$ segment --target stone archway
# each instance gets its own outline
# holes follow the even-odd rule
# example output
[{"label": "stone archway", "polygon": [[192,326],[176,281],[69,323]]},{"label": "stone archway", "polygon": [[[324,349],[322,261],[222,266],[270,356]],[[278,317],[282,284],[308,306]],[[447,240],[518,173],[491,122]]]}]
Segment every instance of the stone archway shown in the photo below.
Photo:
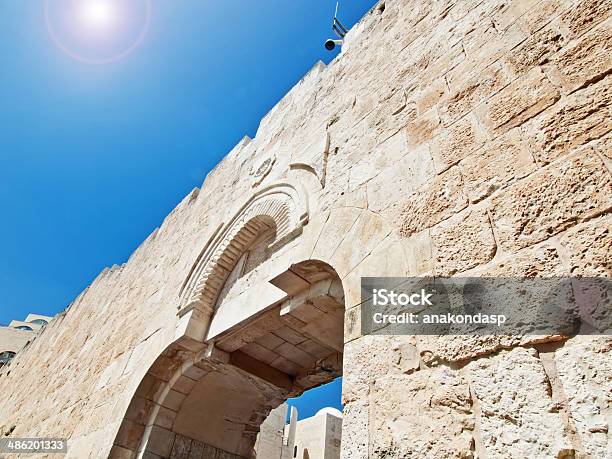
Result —
[{"label": "stone archway", "polygon": [[209,330],[210,323],[218,297],[228,278],[241,257],[258,239],[264,233],[269,230],[274,231],[274,238],[269,245],[269,250],[273,252],[282,248],[301,233],[309,217],[308,198],[301,185],[285,182],[280,182],[265,187],[254,193],[249,200],[233,211],[227,223],[219,226],[196,260],[181,289],[178,310],[179,319],[176,329],[176,339],[181,341],[182,346],[194,350],[200,350],[206,334]]},{"label": "stone archway", "polygon": [[344,294],[340,279],[331,266],[319,261],[310,260],[296,264],[268,281],[279,289],[285,289],[285,298],[270,305],[248,320],[215,335],[202,350],[196,352],[182,346],[180,340],[175,341],[156,360],[143,379],[130,404],[114,444],[111,457],[194,457],[224,459],[254,458],[253,447],[261,424],[272,410],[290,397],[296,396],[311,388],[331,381],[342,374],[344,311]]}]

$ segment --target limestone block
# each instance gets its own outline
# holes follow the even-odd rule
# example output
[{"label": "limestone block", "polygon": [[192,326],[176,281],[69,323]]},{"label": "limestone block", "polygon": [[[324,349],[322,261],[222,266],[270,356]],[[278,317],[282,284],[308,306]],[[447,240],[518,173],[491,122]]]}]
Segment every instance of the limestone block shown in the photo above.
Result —
[{"label": "limestone block", "polygon": [[433,228],[431,232],[432,241],[435,248],[436,260],[434,271],[436,275],[452,275],[485,263],[492,259],[496,252],[496,245],[488,215],[484,209],[465,212]]},{"label": "limestone block", "polygon": [[382,171],[390,167],[396,167],[397,163],[408,153],[405,129],[397,133],[376,147],[371,154],[367,156],[361,161],[353,166],[350,171],[349,186],[349,191],[357,188],[377,175]]},{"label": "limestone block", "polygon": [[391,232],[391,228],[386,223],[379,214],[367,210],[363,211],[355,223],[344,236],[336,250],[331,254],[330,263],[338,273],[340,278],[344,278],[360,264],[364,259],[370,255]]},{"label": "limestone block", "polygon": [[471,395],[479,405],[478,428],[487,457],[495,458],[516,457],[570,457],[572,447],[565,433],[562,418],[553,405],[550,393],[548,378],[535,350],[522,348],[516,348],[510,351],[469,363],[466,368],[466,376],[469,380]]},{"label": "limestone block", "polygon": [[342,438],[341,459],[370,459],[369,452],[369,440],[368,436],[369,426],[369,415],[368,411],[369,407],[367,401],[363,400],[345,404],[343,411],[342,430]]},{"label": "limestone block", "polygon": [[573,8],[562,15],[561,19],[571,32],[571,38],[579,37],[593,28],[611,15],[612,9],[609,0],[582,0]]},{"label": "limestone block", "polygon": [[502,70],[500,65],[496,64],[489,67],[482,72],[466,80],[464,72],[458,72],[455,82],[451,80],[451,87],[452,91],[449,96],[445,97],[441,103],[439,108],[440,116],[444,125],[447,126],[453,123],[500,90],[509,83],[508,77]]},{"label": "limestone block", "polygon": [[330,138],[326,126],[322,126],[313,131],[309,131],[312,137],[303,144],[298,145],[291,155],[290,167],[295,168],[305,167],[314,172],[321,183],[325,184],[327,157],[329,149]]},{"label": "limestone block", "polygon": [[612,189],[610,176],[600,159],[596,155],[579,152],[571,156],[531,175],[527,178],[513,185],[504,193],[492,198],[491,214],[498,241],[505,250],[516,250],[540,242],[580,222],[601,214],[612,207]]},{"label": "limestone block", "polygon": [[509,51],[517,46],[527,38],[527,34],[521,29],[517,23],[510,25],[505,31],[497,31],[493,22],[489,19],[481,22],[473,26],[475,30],[468,34],[463,43],[466,51],[467,57],[466,61],[455,69],[453,78],[461,78],[461,71],[466,75],[476,75],[489,66],[497,61]]},{"label": "limestone block", "polygon": [[407,262],[407,276],[420,276],[432,271],[435,263],[434,252],[434,248],[430,234],[430,230],[424,230],[424,231],[414,234],[408,238],[402,240],[403,249]]},{"label": "limestone block", "polygon": [[612,20],[608,20],[576,42],[571,44],[551,60],[554,65],[553,75],[560,80],[566,91],[572,92],[585,86],[609,73],[612,66]]},{"label": "limestone block", "polygon": [[521,343],[521,338],[517,336],[488,336],[466,335],[447,335],[443,336],[433,335],[424,335],[418,337],[417,346],[419,356],[426,366],[434,367],[444,363],[455,363],[466,362],[472,359],[491,354],[502,349],[509,349],[518,345]]},{"label": "limestone block", "polygon": [[543,277],[566,276],[570,274],[563,264],[558,249],[545,243],[538,246],[525,249],[515,253],[511,253],[499,260],[496,260],[490,264],[485,266],[479,274],[485,277],[511,277],[522,278]]},{"label": "limestone block", "polygon": [[582,145],[600,137],[612,130],[612,114],[610,108],[612,104],[612,77],[607,77],[601,81],[573,94],[547,110],[521,128],[525,132],[525,136],[531,139],[532,150],[537,161],[546,164]]},{"label": "limestone block", "polygon": [[373,277],[383,276],[396,277],[402,277],[407,275],[410,263],[404,249],[402,238],[396,234],[390,234],[368,255],[359,264],[356,269],[360,277],[364,277],[368,276]]},{"label": "limestone block", "polygon": [[474,423],[470,393],[467,382],[459,372],[445,367],[419,371],[407,375],[397,375],[381,376],[375,381],[370,398],[370,457],[437,457],[473,458],[474,439],[473,435]]},{"label": "limestone block", "polygon": [[612,350],[612,339],[608,337],[577,337],[570,341],[562,348],[557,350],[554,355],[558,375],[567,399],[567,404],[586,457],[610,457],[612,453],[612,442],[610,428],[612,405],[610,394],[612,390],[612,363],[609,355]]},{"label": "limestone block", "polygon": [[412,97],[415,102],[417,110],[417,114],[420,115],[426,112],[437,104],[447,92],[447,86],[445,78],[439,78],[430,84],[426,85],[421,89]]},{"label": "limestone block", "polygon": [[355,224],[360,216],[364,211],[360,209],[350,208],[339,208],[337,209],[332,209],[327,220],[318,237],[310,258],[325,261],[329,260],[347,234]]},{"label": "limestone block", "polygon": [[342,398],[344,404],[363,399],[368,396],[376,378],[389,373],[409,373],[418,369],[420,361],[416,345],[416,338],[408,336],[392,336],[366,335],[345,345],[343,360],[344,370]]},{"label": "limestone block", "polygon": [[468,206],[468,200],[464,192],[463,179],[457,166],[439,175],[432,181],[422,187],[408,198],[403,206],[400,223],[400,234],[407,238],[414,233],[430,227],[448,218]]},{"label": "limestone block", "polygon": [[562,48],[567,42],[554,23],[529,38],[523,43],[508,53],[504,60],[516,76],[521,75],[525,73],[535,66],[542,65],[548,62],[551,56]]},{"label": "limestone block", "polygon": [[572,275],[588,277],[612,277],[612,219],[607,217],[584,224],[578,226],[569,231],[561,238],[561,242],[569,254],[570,260],[570,267]]},{"label": "limestone block", "polygon": [[417,118],[406,126],[409,146],[414,147],[418,146],[432,138],[440,123],[440,119],[436,109],[432,108],[427,112]]},{"label": "limestone block", "polygon": [[190,451],[192,444],[192,439],[181,435],[176,435],[170,456],[170,459],[188,459]]},{"label": "limestone block", "polygon": [[556,102],[560,97],[559,90],[553,85],[539,68],[535,68],[524,76],[515,81],[479,107],[476,112],[484,125],[495,134],[500,134],[523,123]]},{"label": "limestone block", "polygon": [[514,129],[492,141],[487,143],[484,147],[464,159],[460,164],[461,173],[464,179],[466,191],[471,202],[477,202],[483,199],[514,182],[530,174],[537,168],[530,151],[522,141],[519,130]]},{"label": "limestone block", "polygon": [[[562,12],[567,10],[573,4],[568,0],[543,0],[520,17],[519,24],[522,30],[531,35],[533,34],[547,25]],[[513,5],[518,4],[524,4],[528,2],[513,2]]]},{"label": "limestone block", "polygon": [[480,126],[475,116],[468,115],[446,129],[433,139],[431,149],[433,160],[438,173],[442,172],[454,165],[462,159],[478,150],[486,140],[486,135],[484,131]]},{"label": "limestone block", "polygon": [[155,425],[149,427],[150,431],[149,440],[147,444],[147,450],[162,457],[169,457],[171,453],[175,437],[175,433]]},{"label": "limestone block", "polygon": [[369,210],[379,212],[389,209],[392,218],[396,216],[398,206],[401,202],[401,198],[411,195],[421,186],[431,180],[435,175],[434,164],[428,147],[424,146],[420,148],[414,149],[400,159],[394,164],[383,170],[367,184],[367,201]]}]

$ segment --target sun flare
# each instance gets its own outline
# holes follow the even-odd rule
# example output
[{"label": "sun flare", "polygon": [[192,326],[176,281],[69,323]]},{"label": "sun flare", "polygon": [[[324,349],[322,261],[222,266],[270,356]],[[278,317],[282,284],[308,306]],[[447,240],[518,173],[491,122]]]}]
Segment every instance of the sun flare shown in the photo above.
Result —
[{"label": "sun flare", "polygon": [[81,0],[79,7],[79,16],[85,26],[100,29],[110,28],[117,19],[117,12],[112,0]]},{"label": "sun flare", "polygon": [[84,63],[93,64],[108,64],[121,60],[129,55],[142,44],[148,32],[152,14],[152,0],[45,0],[45,19],[50,38],[57,47],[71,57]]}]

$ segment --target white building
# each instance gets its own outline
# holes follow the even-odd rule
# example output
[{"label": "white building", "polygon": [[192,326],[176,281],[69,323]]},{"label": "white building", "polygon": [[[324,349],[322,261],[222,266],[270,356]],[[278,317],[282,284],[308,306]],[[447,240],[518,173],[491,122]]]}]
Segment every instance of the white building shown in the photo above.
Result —
[{"label": "white building", "polygon": [[29,314],[24,321],[15,320],[11,321],[9,325],[5,327],[0,327],[0,367],[7,365],[17,353],[29,344],[44,327],[48,324],[52,317],[36,314]]},{"label": "white building", "polygon": [[262,424],[260,433],[255,447],[258,459],[340,459],[340,453],[342,426],[342,414],[339,410],[329,407],[319,410],[315,416],[298,421],[298,412],[295,406],[291,408],[290,423],[285,425],[286,414],[289,407],[284,404],[271,412],[267,420]]}]

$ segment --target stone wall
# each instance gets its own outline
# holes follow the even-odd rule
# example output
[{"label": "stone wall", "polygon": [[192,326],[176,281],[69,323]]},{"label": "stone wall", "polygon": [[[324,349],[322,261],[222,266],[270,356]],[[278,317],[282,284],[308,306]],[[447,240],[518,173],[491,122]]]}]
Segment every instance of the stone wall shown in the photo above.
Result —
[{"label": "stone wall", "polygon": [[359,323],[359,277],[367,275],[576,275],[611,276],[611,178],[612,20],[609,0],[387,0],[378,4],[350,33],[341,55],[327,67],[319,63],[263,118],[255,139],[245,138],[165,220],[123,265],[105,270],[0,376],[0,431],[11,436],[70,437],[69,457],[131,457],[126,450],[113,446],[129,405],[149,368],[175,339],[180,293],[201,253],[221,225],[231,220],[233,204],[278,181],[302,184],[309,198],[308,221],[301,234],[253,268],[248,275],[262,278],[301,260],[321,260],[333,267],[342,281],[345,297],[343,458],[456,457],[604,457],[612,455],[609,430],[612,363],[610,338],[530,341],[506,338],[361,337]]}]

